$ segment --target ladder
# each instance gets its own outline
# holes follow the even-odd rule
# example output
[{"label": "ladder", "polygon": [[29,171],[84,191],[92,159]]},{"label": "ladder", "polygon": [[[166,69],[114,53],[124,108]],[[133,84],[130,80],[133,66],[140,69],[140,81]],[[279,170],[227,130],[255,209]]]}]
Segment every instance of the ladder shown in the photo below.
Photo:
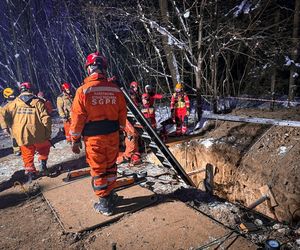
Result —
[{"label": "ladder", "polygon": [[127,102],[127,107],[128,111],[127,116],[128,121],[133,125],[142,126],[137,128],[135,127],[139,134],[164,167],[169,168],[173,168],[186,184],[195,187],[195,185],[176,159],[166,146],[162,141],[156,132],[148,121],[144,116],[139,109],[134,103],[125,89],[122,86],[121,89],[123,93]]}]

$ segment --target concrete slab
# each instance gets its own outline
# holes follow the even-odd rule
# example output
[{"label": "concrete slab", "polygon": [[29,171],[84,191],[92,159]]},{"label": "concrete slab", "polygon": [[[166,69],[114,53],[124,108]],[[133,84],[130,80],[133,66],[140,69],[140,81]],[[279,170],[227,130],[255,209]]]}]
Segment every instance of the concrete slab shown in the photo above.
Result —
[{"label": "concrete slab", "polygon": [[93,208],[94,203],[98,201],[98,198],[94,195],[89,178],[85,178],[77,181],[72,182],[62,186],[52,187],[50,190],[42,191],[45,198],[58,217],[65,232],[80,232],[95,228],[109,223],[118,219],[127,213],[136,211],[155,202],[156,199],[153,193],[149,190],[138,186],[134,186],[121,190],[117,192],[119,196],[118,201],[118,205],[113,216],[109,217],[96,213]]},{"label": "concrete slab", "polygon": [[197,249],[258,249],[255,245],[213,221],[211,219],[180,202],[173,202],[163,203],[143,210],[125,217],[116,223],[95,232],[90,236],[89,245],[86,246],[87,249],[107,249],[111,250],[114,243],[117,249],[127,250],[142,249]]}]

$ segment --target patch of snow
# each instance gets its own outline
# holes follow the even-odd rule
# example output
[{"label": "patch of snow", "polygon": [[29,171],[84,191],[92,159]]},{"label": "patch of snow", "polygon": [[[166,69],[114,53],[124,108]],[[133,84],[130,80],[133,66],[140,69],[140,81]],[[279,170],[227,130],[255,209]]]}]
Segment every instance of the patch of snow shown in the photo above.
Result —
[{"label": "patch of snow", "polygon": [[155,112],[155,116],[157,124],[159,124],[164,121],[170,118],[171,117],[171,113],[170,108],[169,106],[157,106]]},{"label": "patch of snow", "polygon": [[284,66],[291,66],[289,65],[294,64],[294,61],[292,60],[287,56],[285,56],[285,62]]},{"label": "patch of snow", "polygon": [[288,149],[286,146],[282,146],[278,148],[280,149],[276,150],[278,151],[278,155],[283,156],[285,155]]},{"label": "patch of snow", "polygon": [[197,123],[194,129],[195,130],[201,129],[201,128],[205,127],[205,126],[207,123],[207,119],[205,118],[201,118],[201,120],[197,122]]},{"label": "patch of snow", "polygon": [[239,15],[243,13],[245,14],[249,14],[251,10],[251,6],[252,6],[251,2],[247,0],[243,0],[240,4],[234,7],[233,10],[235,10],[233,14],[235,16],[233,17],[238,17]]},{"label": "patch of snow", "polygon": [[296,68],[297,67],[300,67],[300,63],[295,63]]},{"label": "patch of snow", "polygon": [[206,148],[210,148],[214,143],[214,139],[213,138],[210,138],[206,139],[200,142],[200,144],[204,146]]},{"label": "patch of snow", "polygon": [[17,58],[21,55],[17,53],[16,55],[15,53],[15,58]]},{"label": "patch of snow", "polygon": [[244,7],[243,12],[245,14],[249,14],[250,13],[252,4],[249,2],[248,1]]},{"label": "patch of snow", "polygon": [[169,35],[168,37],[168,45],[173,45],[173,41],[171,37]]},{"label": "patch of snow", "polygon": [[185,17],[183,18],[188,18],[190,15],[190,11],[186,11],[183,16]]},{"label": "patch of snow", "polygon": [[268,68],[270,65],[269,63],[268,63],[264,65],[263,68],[264,69]]},{"label": "patch of snow", "polygon": [[299,75],[299,74],[295,72],[293,75],[293,78],[297,78]]}]

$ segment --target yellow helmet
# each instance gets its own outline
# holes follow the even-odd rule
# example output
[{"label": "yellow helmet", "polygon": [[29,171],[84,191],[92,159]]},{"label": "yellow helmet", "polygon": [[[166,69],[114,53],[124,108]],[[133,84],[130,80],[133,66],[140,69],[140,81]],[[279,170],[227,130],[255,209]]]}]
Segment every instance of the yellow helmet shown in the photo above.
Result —
[{"label": "yellow helmet", "polygon": [[3,94],[4,98],[8,99],[10,96],[14,94],[14,90],[13,89],[8,87],[9,88],[5,88],[3,91]]},{"label": "yellow helmet", "polygon": [[175,91],[178,92],[183,91],[183,84],[181,83],[177,83],[175,87]]}]

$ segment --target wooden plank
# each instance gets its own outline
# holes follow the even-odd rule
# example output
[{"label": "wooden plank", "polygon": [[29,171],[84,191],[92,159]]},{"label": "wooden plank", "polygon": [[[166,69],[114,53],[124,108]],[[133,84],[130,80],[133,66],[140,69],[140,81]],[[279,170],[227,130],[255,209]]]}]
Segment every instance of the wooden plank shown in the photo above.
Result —
[{"label": "wooden plank", "polygon": [[242,122],[250,123],[265,124],[281,126],[300,127],[300,121],[285,120],[273,119],[266,118],[250,117],[246,117],[231,115],[227,115],[215,114],[208,111],[204,111],[202,117],[202,118],[211,119],[221,120],[225,121]]},{"label": "wooden plank", "polygon": [[176,201],[174,202],[167,202],[148,208],[142,210],[129,216],[114,224],[104,228],[96,233],[95,240],[90,242],[86,247],[88,249],[96,249],[109,250],[113,249],[111,245],[116,245],[116,249],[128,249],[132,250],[139,249],[197,249],[205,245],[210,245],[202,249],[205,249],[232,249],[258,249],[254,244],[215,222],[206,216],[187,206],[183,202]]},{"label": "wooden plank", "polygon": [[87,178],[72,182],[67,185],[57,187],[43,192],[43,194],[49,205],[56,215],[65,232],[80,232],[95,228],[112,222],[120,218],[126,214],[140,209],[156,202],[156,198],[153,193],[149,190],[136,185],[117,192],[119,196],[115,213],[111,216],[107,217],[94,211],[93,206],[98,200],[91,187],[90,178]]}]

